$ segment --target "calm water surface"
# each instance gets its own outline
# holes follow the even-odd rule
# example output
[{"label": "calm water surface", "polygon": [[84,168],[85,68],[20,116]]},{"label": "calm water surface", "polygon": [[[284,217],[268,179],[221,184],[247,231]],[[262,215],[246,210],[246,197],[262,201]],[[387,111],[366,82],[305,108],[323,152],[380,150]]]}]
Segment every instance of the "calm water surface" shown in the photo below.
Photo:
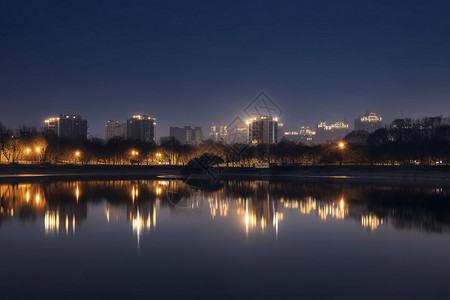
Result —
[{"label": "calm water surface", "polygon": [[257,181],[224,181],[216,182],[167,180],[67,181],[43,180],[36,183],[0,183],[0,299],[111,299],[116,298],[173,299],[349,299],[450,299],[450,189],[438,186],[386,185],[367,185],[333,182]]}]

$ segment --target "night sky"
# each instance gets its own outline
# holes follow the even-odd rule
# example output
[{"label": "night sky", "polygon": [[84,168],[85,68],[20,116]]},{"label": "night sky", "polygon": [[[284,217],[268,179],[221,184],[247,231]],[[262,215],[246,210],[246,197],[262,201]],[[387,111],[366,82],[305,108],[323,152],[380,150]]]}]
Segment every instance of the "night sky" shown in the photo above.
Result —
[{"label": "night sky", "polygon": [[397,117],[417,117],[429,115],[450,115],[450,1],[379,1],[310,1],[83,1],[4,1],[0,2],[0,121],[11,128],[26,125],[43,126],[43,119],[63,113],[79,114],[88,120],[90,137],[104,137],[104,125],[107,120],[114,119],[123,122],[133,114],[144,113],[158,119],[158,136],[169,134],[169,126],[201,125],[206,136],[210,122],[226,125],[244,109],[261,90],[267,92],[283,111],[280,118],[287,128],[297,128],[302,125],[312,125],[321,120],[331,121],[346,119],[353,126],[353,119],[368,110],[376,112],[388,122]]}]

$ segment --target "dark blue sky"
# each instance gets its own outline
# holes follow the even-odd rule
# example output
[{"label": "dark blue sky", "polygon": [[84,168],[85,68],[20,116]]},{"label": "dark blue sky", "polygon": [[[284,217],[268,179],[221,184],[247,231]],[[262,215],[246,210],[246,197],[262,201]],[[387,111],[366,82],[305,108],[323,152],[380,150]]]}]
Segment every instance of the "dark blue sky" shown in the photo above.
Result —
[{"label": "dark blue sky", "polygon": [[388,121],[401,116],[450,115],[450,1],[366,1],[362,0],[348,1],[115,1],[4,1],[0,3],[0,121],[13,128],[23,124],[41,126],[45,118],[62,113],[80,114],[88,120],[91,136],[103,137],[104,125],[109,118],[124,121],[133,114],[145,113],[157,118],[159,135],[167,135],[169,126],[201,125],[206,133],[211,122],[227,124],[263,89],[284,109],[281,118],[288,128],[314,124],[322,119],[329,121],[346,118],[352,126],[354,117],[371,109]]}]

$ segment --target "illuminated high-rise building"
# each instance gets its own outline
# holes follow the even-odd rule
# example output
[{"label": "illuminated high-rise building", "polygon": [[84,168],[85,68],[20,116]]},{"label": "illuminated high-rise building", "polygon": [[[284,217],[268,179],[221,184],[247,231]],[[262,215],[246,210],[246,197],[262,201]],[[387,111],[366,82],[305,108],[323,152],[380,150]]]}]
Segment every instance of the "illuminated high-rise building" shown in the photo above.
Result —
[{"label": "illuminated high-rise building", "polygon": [[343,138],[348,134],[348,130],[349,126],[348,124],[342,121],[336,121],[336,122],[332,124],[328,124],[324,121],[321,121],[316,127],[316,134],[314,140],[314,142],[330,142],[338,140]]},{"label": "illuminated high-rise building", "polygon": [[127,128],[126,124],[120,124],[116,121],[113,120],[109,120],[105,126],[105,140],[107,141],[114,138],[121,138],[125,139],[127,136]]},{"label": "illuminated high-rise building", "polygon": [[145,115],[136,115],[127,120],[127,139],[138,140],[145,142],[156,142],[156,119]]},{"label": "illuminated high-rise building", "polygon": [[373,132],[382,127],[382,118],[378,116],[373,112],[366,112],[366,113],[358,118],[355,119],[355,130],[364,130],[369,132]]},{"label": "illuminated high-rise building", "polygon": [[216,141],[227,142],[228,140],[228,130],[227,126],[219,125],[221,126],[212,125],[210,128],[209,136],[211,140]]},{"label": "illuminated high-rise building", "polygon": [[197,127],[193,128],[189,126],[186,126],[182,128],[180,127],[170,127],[170,135],[171,137],[175,137],[181,144],[189,144],[187,145],[199,144],[202,142],[203,138],[202,130],[201,127]]},{"label": "illuminated high-rise building", "polygon": [[276,144],[278,141],[279,126],[278,119],[268,116],[260,116],[262,117],[253,118],[247,122],[248,128],[248,140],[250,144]]},{"label": "illuminated high-rise building", "polygon": [[81,116],[75,115],[62,114],[58,117],[55,117],[45,120],[45,124],[47,133],[53,134],[61,138],[73,139],[80,138],[87,139],[87,121],[81,118]]}]

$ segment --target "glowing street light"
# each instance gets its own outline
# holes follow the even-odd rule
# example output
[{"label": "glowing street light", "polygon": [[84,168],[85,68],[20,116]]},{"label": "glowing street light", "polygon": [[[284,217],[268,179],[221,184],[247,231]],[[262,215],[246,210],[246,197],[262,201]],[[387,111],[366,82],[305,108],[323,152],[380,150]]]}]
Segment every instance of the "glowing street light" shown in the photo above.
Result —
[{"label": "glowing street light", "polygon": [[38,152],[38,154],[41,150],[38,146],[36,149],[36,152]]},{"label": "glowing street light", "polygon": [[339,164],[342,165],[343,161],[343,150],[345,149],[345,145],[344,142],[340,142],[338,145],[339,149],[341,150],[340,153],[340,159]]},{"label": "glowing street light", "polygon": [[75,154],[76,157],[79,157],[80,156],[80,152],[78,151],[76,151]]},{"label": "glowing street light", "polygon": [[26,151],[26,153],[30,153],[31,149],[30,151],[30,148],[27,148]]}]

